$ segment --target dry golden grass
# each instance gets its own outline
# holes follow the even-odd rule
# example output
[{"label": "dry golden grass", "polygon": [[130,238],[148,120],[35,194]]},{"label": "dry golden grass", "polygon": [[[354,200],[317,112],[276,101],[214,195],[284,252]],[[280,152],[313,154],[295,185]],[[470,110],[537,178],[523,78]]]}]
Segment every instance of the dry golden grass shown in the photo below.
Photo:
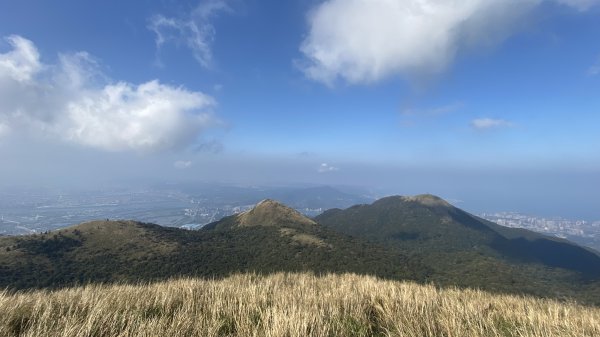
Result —
[{"label": "dry golden grass", "polygon": [[145,285],[93,285],[57,291],[39,291],[14,294],[0,293],[0,336],[148,336],[290,336],[570,336],[600,336],[600,309],[527,297],[493,295],[482,291],[450,289],[443,290],[411,283],[379,280],[373,277],[353,275],[316,276],[308,274],[282,274],[268,276],[238,275],[221,280],[184,279]]}]

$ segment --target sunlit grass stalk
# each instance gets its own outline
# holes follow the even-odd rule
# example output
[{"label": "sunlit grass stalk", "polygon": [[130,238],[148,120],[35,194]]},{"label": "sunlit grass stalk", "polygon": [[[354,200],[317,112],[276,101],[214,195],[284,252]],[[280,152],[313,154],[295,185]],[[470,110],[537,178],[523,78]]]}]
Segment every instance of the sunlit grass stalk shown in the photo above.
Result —
[{"label": "sunlit grass stalk", "polygon": [[37,291],[12,294],[0,292],[0,336],[98,336],[273,336],[536,336],[600,336],[600,309],[576,304],[526,297],[491,294],[476,290],[442,289],[412,283],[382,280],[372,277],[349,274],[320,276],[309,274],[279,274],[268,276],[241,274],[218,280],[182,279],[144,285],[91,285],[55,291]]}]

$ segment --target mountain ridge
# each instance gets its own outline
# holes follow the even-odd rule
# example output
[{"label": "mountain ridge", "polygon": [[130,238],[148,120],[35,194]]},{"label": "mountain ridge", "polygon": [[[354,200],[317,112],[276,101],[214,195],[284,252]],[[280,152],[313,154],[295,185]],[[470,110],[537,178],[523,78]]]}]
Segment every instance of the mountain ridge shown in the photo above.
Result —
[{"label": "mountain ridge", "polygon": [[[585,272],[598,261],[597,255],[587,255],[591,260],[582,260],[581,266],[573,266],[568,258],[574,248],[579,255],[582,249],[571,244],[544,239],[543,243],[550,247],[531,245],[542,236],[534,233],[523,236],[521,232],[498,233],[492,225],[432,195],[409,197],[398,196],[383,198],[372,203],[327,211],[313,220],[274,200],[264,200],[248,211],[227,217],[194,231],[129,221],[92,221],[51,233],[22,237],[0,238],[0,286],[21,289],[62,286],[90,282],[133,282],[159,280],[178,276],[193,277],[222,277],[241,272],[271,273],[275,272],[354,273],[372,275],[389,279],[411,280],[426,283],[433,282],[440,286],[474,287],[496,292],[525,293],[545,297],[571,298],[600,304],[600,283],[595,276]],[[558,254],[548,256],[548,260],[539,259],[547,249],[558,247]]]},{"label": "mountain ridge", "polygon": [[346,272],[375,275],[386,278],[416,280],[423,279],[428,268],[414,259],[410,261],[403,255],[379,245],[328,230],[286,206],[271,200],[261,202],[253,210],[225,218],[200,230],[194,231],[129,221],[91,221],[51,233],[0,239],[0,287],[10,287],[16,289],[63,286],[91,282],[132,282],[167,279],[175,276],[198,277],[222,277],[241,272],[273,273],[282,271],[287,272],[341,273]]}]

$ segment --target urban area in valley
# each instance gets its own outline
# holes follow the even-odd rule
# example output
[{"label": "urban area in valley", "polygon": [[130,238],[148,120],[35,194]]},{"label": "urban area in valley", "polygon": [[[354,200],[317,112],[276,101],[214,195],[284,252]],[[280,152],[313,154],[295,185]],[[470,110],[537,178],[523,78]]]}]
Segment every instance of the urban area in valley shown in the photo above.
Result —
[{"label": "urban area in valley", "polygon": [[548,218],[523,214],[516,212],[499,212],[495,213],[481,213],[480,217],[506,227],[519,228],[527,229],[536,232],[563,238],[594,249],[600,251],[600,221],[572,220],[559,217]]},{"label": "urban area in valley", "polygon": [[45,232],[96,219],[128,219],[168,226],[194,229],[227,216],[248,210],[261,200],[268,198],[274,198],[296,209],[307,216],[315,216],[327,209],[336,207],[345,208],[358,203],[367,203],[373,201],[369,197],[348,193],[329,187],[258,187],[207,185],[165,185],[148,188],[126,189],[113,189],[86,191],[44,190],[17,190],[0,192],[0,235],[20,235]]}]

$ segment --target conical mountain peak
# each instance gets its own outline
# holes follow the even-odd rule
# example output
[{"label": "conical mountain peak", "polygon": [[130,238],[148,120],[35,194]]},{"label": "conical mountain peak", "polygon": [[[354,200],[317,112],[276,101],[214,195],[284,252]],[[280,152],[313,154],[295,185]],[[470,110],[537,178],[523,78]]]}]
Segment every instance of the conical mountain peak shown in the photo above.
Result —
[{"label": "conical mountain peak", "polygon": [[312,226],[317,224],[314,221],[306,217],[297,211],[281,203],[271,199],[265,199],[257,204],[254,208],[238,215],[237,218],[239,226],[271,226],[294,225],[307,225]]}]

